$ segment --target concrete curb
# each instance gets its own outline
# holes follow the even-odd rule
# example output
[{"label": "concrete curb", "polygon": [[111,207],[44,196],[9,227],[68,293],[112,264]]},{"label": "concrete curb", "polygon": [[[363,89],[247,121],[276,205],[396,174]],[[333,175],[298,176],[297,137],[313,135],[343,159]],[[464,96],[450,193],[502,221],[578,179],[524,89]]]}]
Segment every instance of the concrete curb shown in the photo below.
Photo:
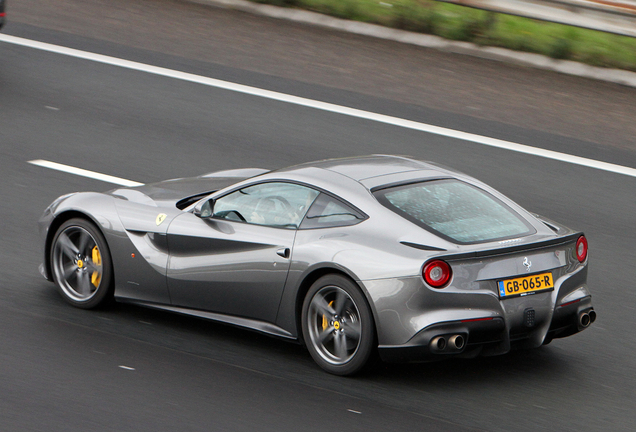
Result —
[{"label": "concrete curb", "polygon": [[389,28],[378,25],[346,20],[304,10],[280,7],[270,5],[253,3],[246,0],[186,0],[195,3],[239,10],[254,14],[334,29],[351,33],[420,46],[447,52],[454,53],[557,72],[565,74],[619,84],[636,88],[636,73],[624,70],[596,67],[573,61],[565,60],[556,60],[546,56],[538,54],[520,52],[502,48],[478,46],[472,43],[452,41],[436,36]]}]

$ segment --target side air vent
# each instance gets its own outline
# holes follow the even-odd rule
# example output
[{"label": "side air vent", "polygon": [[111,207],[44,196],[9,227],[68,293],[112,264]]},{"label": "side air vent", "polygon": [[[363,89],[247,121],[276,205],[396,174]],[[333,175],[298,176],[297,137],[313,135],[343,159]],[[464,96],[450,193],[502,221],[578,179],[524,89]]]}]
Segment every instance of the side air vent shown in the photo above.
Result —
[{"label": "side air vent", "polygon": [[408,246],[416,249],[430,251],[446,251],[446,249],[429,246],[420,244],[403,241],[399,242],[406,246]]},{"label": "side air vent", "polygon": [[542,220],[543,223],[549,228],[556,233],[560,232],[559,231],[559,228],[554,225],[551,224],[547,222]]}]

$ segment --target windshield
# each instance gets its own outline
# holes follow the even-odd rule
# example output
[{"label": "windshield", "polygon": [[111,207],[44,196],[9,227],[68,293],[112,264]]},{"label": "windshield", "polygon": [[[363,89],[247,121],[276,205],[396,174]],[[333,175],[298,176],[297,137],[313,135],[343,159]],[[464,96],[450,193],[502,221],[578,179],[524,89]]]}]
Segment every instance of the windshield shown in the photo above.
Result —
[{"label": "windshield", "polygon": [[530,225],[508,206],[490,194],[478,188],[458,180],[450,179],[429,181],[384,189],[374,192],[377,199],[385,206],[409,220],[456,243],[478,243],[526,235],[535,232]]}]

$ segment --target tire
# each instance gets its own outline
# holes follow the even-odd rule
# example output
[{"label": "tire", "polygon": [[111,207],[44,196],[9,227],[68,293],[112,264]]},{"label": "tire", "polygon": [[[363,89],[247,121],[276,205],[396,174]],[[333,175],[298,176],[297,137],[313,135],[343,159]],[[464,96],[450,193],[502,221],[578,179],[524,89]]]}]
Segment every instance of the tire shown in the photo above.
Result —
[{"label": "tire", "polygon": [[76,218],[67,221],[60,226],[55,235],[51,245],[50,260],[53,279],[64,299],[76,307],[87,309],[95,308],[104,304],[112,299],[113,289],[113,274],[111,256],[105,238],[94,224],[84,219]]},{"label": "tire", "polygon": [[330,373],[343,376],[352,375],[362,370],[367,364],[375,350],[375,326],[372,314],[365,297],[358,286],[351,280],[339,275],[328,275],[320,278],[311,286],[304,300],[301,319],[302,331],[305,343],[313,359],[321,368]]}]

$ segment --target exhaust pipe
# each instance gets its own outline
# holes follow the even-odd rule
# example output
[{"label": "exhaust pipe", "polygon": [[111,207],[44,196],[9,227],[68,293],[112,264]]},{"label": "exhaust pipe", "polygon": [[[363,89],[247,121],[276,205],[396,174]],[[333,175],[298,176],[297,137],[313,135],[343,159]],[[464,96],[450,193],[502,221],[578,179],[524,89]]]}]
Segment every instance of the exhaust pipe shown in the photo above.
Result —
[{"label": "exhaust pipe", "polygon": [[450,337],[448,342],[450,347],[453,349],[460,350],[464,348],[465,342],[464,337],[461,335],[454,335]]},{"label": "exhaust pipe", "polygon": [[590,315],[586,312],[584,312],[579,315],[579,323],[582,328],[587,328],[591,324],[591,320]]},{"label": "exhaust pipe", "polygon": [[446,338],[442,336],[438,336],[438,337],[433,338],[431,342],[430,343],[430,347],[434,350],[438,351],[442,351],[446,348],[447,344]]},{"label": "exhaust pipe", "polygon": [[596,319],[596,313],[593,309],[588,312],[588,313],[590,321],[590,324],[594,323]]}]

